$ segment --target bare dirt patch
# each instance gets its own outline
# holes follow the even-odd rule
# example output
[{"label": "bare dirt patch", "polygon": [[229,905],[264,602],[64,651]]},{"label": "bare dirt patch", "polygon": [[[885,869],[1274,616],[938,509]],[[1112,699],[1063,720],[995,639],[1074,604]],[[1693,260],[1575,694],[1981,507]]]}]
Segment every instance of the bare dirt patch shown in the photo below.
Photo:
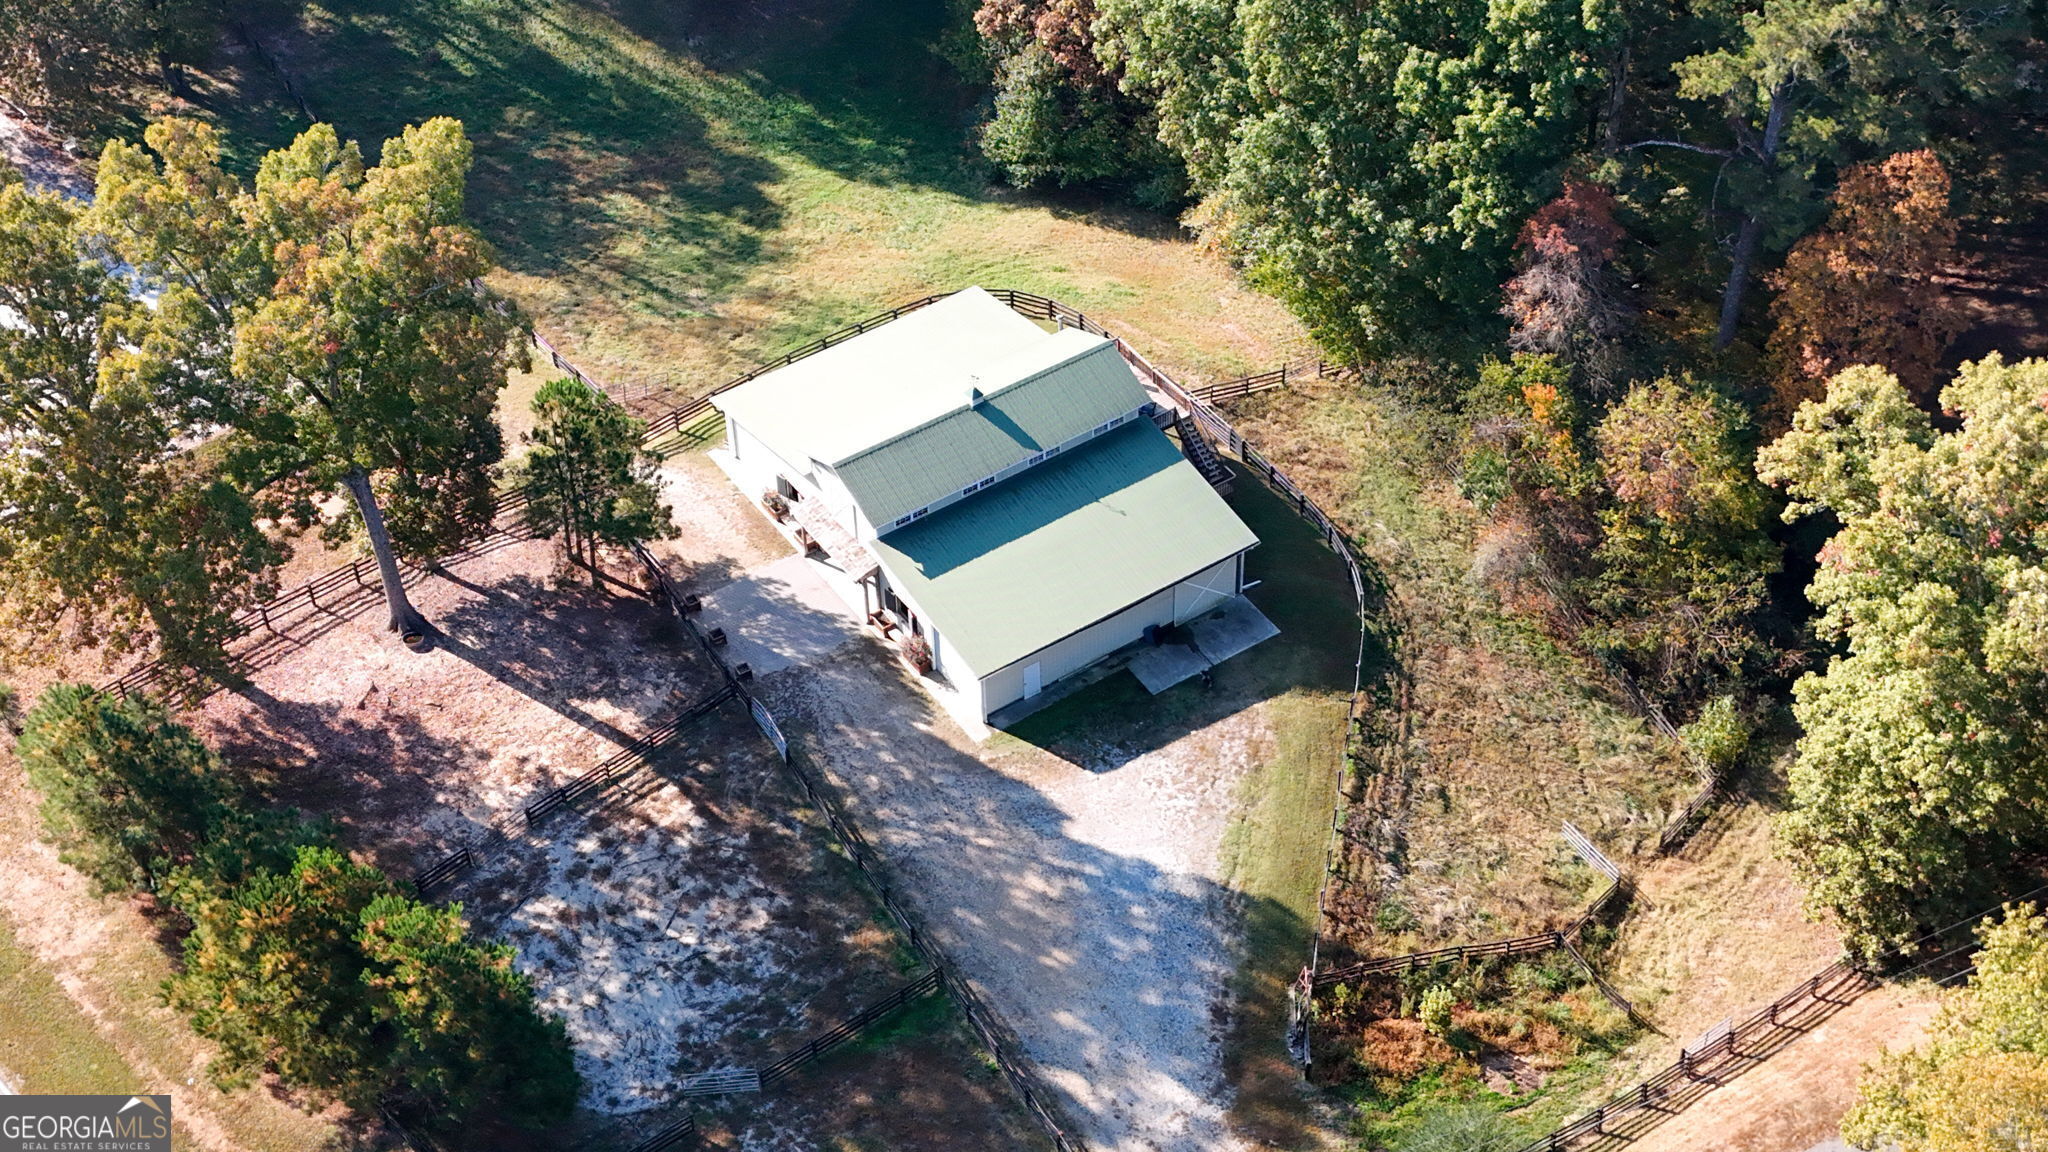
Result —
[{"label": "bare dirt patch", "polygon": [[1630,1152],[1686,1152],[1709,1147],[1721,1152],[1801,1152],[1837,1134],[1842,1117],[1850,1106],[1861,1068],[1886,1048],[1914,1047],[1921,1039],[1940,1002],[1931,984],[1883,987],[1862,997],[1762,1063],[1629,1145]]},{"label": "bare dirt patch", "polygon": [[644,599],[552,580],[556,554],[546,542],[530,541],[499,549],[418,586],[412,599],[439,631],[429,652],[409,652],[384,630],[381,610],[351,618],[252,675],[250,687],[210,697],[197,716],[198,729],[237,764],[256,773],[276,800],[336,819],[352,845],[402,875],[546,790],[575,777],[715,689],[718,681],[708,662],[686,645],[665,611]]},{"label": "bare dirt patch", "polygon": [[[553,548],[540,541],[505,546],[422,583],[413,599],[439,630],[429,651],[409,653],[383,631],[380,612],[339,623],[256,674],[251,687],[207,701],[202,725],[280,801],[338,821],[349,844],[402,876],[461,843],[483,845],[484,861],[443,897],[462,901],[478,930],[512,944],[543,1008],[565,1019],[586,1084],[585,1105],[597,1114],[637,1113],[672,1105],[680,1076],[721,1067],[762,1066],[907,980],[910,960],[851,869],[834,852],[748,716],[733,701],[690,725],[591,805],[525,828],[522,808],[712,694],[723,681],[664,609],[618,589],[557,582]],[[772,1092],[737,1106],[749,1123],[784,1131],[808,1114]],[[985,1091],[962,1089],[951,1115],[967,1127],[1004,1125]],[[950,1095],[973,1061],[964,1051],[924,1065],[934,1092]],[[516,830],[508,841],[481,834],[492,825]],[[834,1147],[830,1130],[814,1133],[817,1148]]]},{"label": "bare dirt patch", "polygon": [[604,1111],[633,1111],[670,1101],[678,1076],[718,1067],[759,1067],[895,987],[906,975],[895,935],[879,922],[844,862],[826,851],[771,752],[735,703],[687,732],[659,754],[651,771],[625,783],[592,812],[561,816],[494,860],[457,890],[479,927],[516,946],[545,1008],[565,1018],[586,1078],[589,1105]]},{"label": "bare dirt patch", "polygon": [[655,542],[649,547],[662,558],[683,591],[704,592],[732,581],[748,570],[794,552],[792,546],[769,525],[748,494],[738,493],[730,479],[702,451],[685,451],[665,459],[659,473],[663,497],[671,509],[679,533],[674,539]]},{"label": "bare dirt patch", "polygon": [[882,1152],[1036,1152],[1051,1148],[1049,1139],[1014,1099],[1007,1084],[944,1001],[925,1001],[908,1009],[897,1027],[886,1027],[880,1038],[830,1057],[778,1086],[774,1109],[748,1108],[743,1097],[701,1119],[706,1147],[734,1152]]}]

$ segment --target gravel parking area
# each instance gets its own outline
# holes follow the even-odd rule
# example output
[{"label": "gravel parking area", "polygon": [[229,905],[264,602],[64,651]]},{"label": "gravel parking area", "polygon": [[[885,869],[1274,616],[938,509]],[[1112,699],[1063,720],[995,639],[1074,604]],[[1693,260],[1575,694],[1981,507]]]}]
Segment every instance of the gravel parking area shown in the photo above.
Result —
[{"label": "gravel parking area", "polygon": [[864,640],[820,661],[766,679],[760,688],[788,732],[826,765],[929,924],[960,967],[1019,1036],[1025,1053],[1059,1093],[1090,1147],[1111,1152],[1215,1152],[1242,1147],[1226,1126],[1221,1040],[1229,1018],[1226,988],[1233,968],[1232,899],[1218,879],[1218,853],[1242,775],[1270,746],[1264,706],[1243,709],[1153,749],[1104,748],[1080,764],[1011,740],[979,750],[909,682],[880,645]]}]

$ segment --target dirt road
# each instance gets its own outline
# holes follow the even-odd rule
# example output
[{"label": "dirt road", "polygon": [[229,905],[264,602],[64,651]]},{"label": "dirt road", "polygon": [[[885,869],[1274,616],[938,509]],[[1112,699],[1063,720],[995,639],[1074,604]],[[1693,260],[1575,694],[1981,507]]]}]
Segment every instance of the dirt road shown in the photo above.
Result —
[{"label": "dirt road", "polygon": [[1241,1146],[1226,1130],[1220,1035],[1228,1014],[1225,992],[1231,971],[1231,901],[1217,878],[1217,856],[1240,778],[1268,741],[1264,705],[1241,710],[1155,749],[1114,749],[1086,767],[1016,743],[979,749],[910,685],[880,646],[861,640],[828,658],[768,679],[763,694],[805,745],[827,763],[864,829],[902,876],[916,906],[960,967],[1021,1038],[1022,1048],[1060,1095],[1090,1147],[1108,1152],[1226,1152]]}]

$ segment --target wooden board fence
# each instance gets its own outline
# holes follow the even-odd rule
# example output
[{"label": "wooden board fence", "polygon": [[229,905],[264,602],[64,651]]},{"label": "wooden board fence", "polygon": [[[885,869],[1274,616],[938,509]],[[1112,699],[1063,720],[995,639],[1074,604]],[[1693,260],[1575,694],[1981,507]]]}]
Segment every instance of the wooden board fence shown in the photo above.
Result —
[{"label": "wooden board fence", "polygon": [[667,1152],[671,1150],[693,1145],[697,1142],[698,1130],[693,1116],[685,1115],[679,1119],[660,1129],[639,1143],[632,1145],[628,1152]]},{"label": "wooden board fence", "polygon": [[885,997],[805,1043],[760,1071],[759,1082],[762,1088],[771,1087],[796,1071],[856,1038],[912,1001],[941,990],[945,983],[942,969],[932,968]]},{"label": "wooden board fence", "polygon": [[1676,1062],[1595,1109],[1521,1148],[1516,1152],[1573,1152],[1600,1141],[1624,1142],[1714,1089],[1755,1062],[1759,1062],[1874,987],[1879,983],[1869,972],[1839,961],[1801,983],[1699,1050],[1682,1050]]}]

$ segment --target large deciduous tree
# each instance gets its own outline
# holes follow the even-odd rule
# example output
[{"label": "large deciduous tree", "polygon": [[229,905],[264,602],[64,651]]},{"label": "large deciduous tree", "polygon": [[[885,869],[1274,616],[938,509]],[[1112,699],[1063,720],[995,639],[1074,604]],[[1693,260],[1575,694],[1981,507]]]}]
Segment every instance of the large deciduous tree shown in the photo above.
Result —
[{"label": "large deciduous tree", "polygon": [[257,528],[267,500],[223,472],[217,444],[203,443],[214,419],[198,395],[212,388],[223,357],[186,346],[183,299],[171,297],[156,311],[131,298],[128,284],[101,263],[78,206],[52,193],[33,192],[16,180],[0,188],[0,363],[0,603],[14,624],[7,630],[16,646],[45,649],[65,627],[77,643],[103,646],[113,655],[151,647],[174,663],[215,673],[224,671],[222,648],[235,632],[231,606],[245,597],[270,593],[283,550]]},{"label": "large deciduous tree", "polygon": [[162,289],[167,342],[193,365],[191,400],[224,429],[225,472],[253,489],[290,491],[297,519],[312,519],[314,497],[339,487],[347,492],[379,563],[392,629],[410,636],[426,626],[407,599],[397,563],[400,550],[425,559],[484,530],[493,507],[491,470],[503,454],[492,406],[510,365],[525,355],[518,314],[476,282],[490,266],[489,247],[461,218],[471,149],[458,122],[437,118],[386,142],[378,167],[366,169],[357,149],[320,124],[262,162],[253,189],[244,190],[221,170],[218,140],[206,125],[176,120],[152,125],[144,148],[112,142],[101,159],[99,199],[90,217],[113,251]]},{"label": "large deciduous tree", "polygon": [[596,581],[599,547],[672,537],[676,533],[668,508],[662,504],[654,476],[659,459],[641,446],[645,423],[579,381],[565,378],[543,385],[533,399],[536,426],[524,436],[528,453],[515,472],[527,496],[526,521],[538,535],[558,539],[570,561],[584,565]]},{"label": "large deciduous tree", "polygon": [[1728,399],[1689,380],[1665,379],[1635,386],[1603,419],[1596,433],[1600,469],[1611,500],[1603,510],[1592,601],[1598,616],[1595,641],[1626,655],[1667,694],[1690,694],[1735,675],[1764,651],[1756,619],[1766,600],[1766,579],[1779,568],[1778,551],[1763,529],[1768,494],[1755,480],[1743,409]]},{"label": "large deciduous tree", "polygon": [[1817,399],[1829,378],[1855,364],[1887,367],[1915,396],[1931,399],[1936,361],[1961,327],[1961,319],[1935,277],[1954,261],[1958,224],[1949,211],[1950,179],[1939,159],[1930,151],[1916,151],[1847,170],[1832,198],[1832,212],[1825,226],[1797,243],[1771,284],[1778,292],[1772,307],[1775,326],[1768,348],[1773,365],[1774,404],[1783,419],[1806,400]]},{"label": "large deciduous tree", "polygon": [[1631,147],[1674,146],[1718,156],[1724,161],[1716,178],[1717,199],[1731,206],[1735,221],[1715,343],[1725,348],[1737,334],[1748,289],[1764,250],[1782,248],[1810,224],[1815,188],[1838,164],[1921,144],[1931,111],[1961,100],[1982,98],[2007,89],[2014,81],[2012,48],[2026,33],[2026,12],[2016,4],[1947,0],[1765,0],[1726,6],[1734,26],[1726,39],[1677,64],[1680,95],[1714,108],[1732,132],[1725,144],[1658,138],[1637,141]]},{"label": "large deciduous tree", "polygon": [[1598,396],[1615,383],[1625,368],[1620,342],[1631,313],[1611,268],[1626,234],[1615,218],[1615,201],[1610,189],[1580,180],[1568,180],[1562,193],[1525,222],[1517,242],[1522,256],[1522,270],[1505,284],[1503,313],[1510,320],[1509,347],[1518,352],[1554,355],[1573,367],[1585,392]]},{"label": "large deciduous tree", "polygon": [[1097,56],[1093,28],[1098,13],[1093,0],[983,0],[972,18],[994,72],[993,112],[981,132],[982,152],[1019,186],[1112,183],[1128,186],[1134,198],[1151,207],[1167,207],[1181,197],[1185,184],[1175,158],[1157,139],[1155,122],[1145,103],[1120,91],[1118,70]]},{"label": "large deciduous tree", "polygon": [[1837,915],[1858,945],[1871,949],[1995,895],[2029,853],[2048,847],[2048,720],[2048,413],[2048,360],[2008,364],[1996,356],[1965,366],[1940,399],[1962,422],[1954,432],[1939,432],[1893,376],[1876,367],[1851,368],[1833,378],[1823,399],[1799,407],[1790,431],[1759,455],[1759,473],[1791,494],[1788,518],[1825,510],[1841,523],[1823,550],[1807,596],[1822,610],[1815,629],[1844,650],[1795,686],[1795,711],[1803,729],[1784,831],[1814,907]]},{"label": "large deciduous tree", "polygon": [[1931,1028],[1931,1040],[1920,1049],[1888,1054],[1862,1076],[1855,1104],[1843,1121],[1843,1135],[1860,1146],[1910,1152],[2011,1152],[2048,1146],[2048,921],[2033,904],[2006,908],[2000,921],[1986,926],[1969,986],[1951,993]]},{"label": "large deciduous tree", "polygon": [[1516,230],[1553,192],[1588,98],[1602,83],[1596,63],[1615,30],[1603,0],[1355,4],[1324,0],[1102,0],[1101,50],[1127,72],[1127,87],[1156,101],[1162,136],[1185,158],[1196,184],[1259,282],[1287,300],[1328,347],[1349,356],[1411,338],[1439,336],[1479,327],[1493,310]]}]

